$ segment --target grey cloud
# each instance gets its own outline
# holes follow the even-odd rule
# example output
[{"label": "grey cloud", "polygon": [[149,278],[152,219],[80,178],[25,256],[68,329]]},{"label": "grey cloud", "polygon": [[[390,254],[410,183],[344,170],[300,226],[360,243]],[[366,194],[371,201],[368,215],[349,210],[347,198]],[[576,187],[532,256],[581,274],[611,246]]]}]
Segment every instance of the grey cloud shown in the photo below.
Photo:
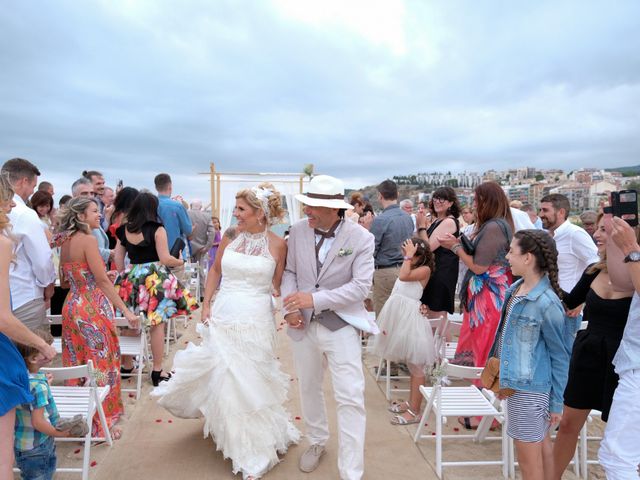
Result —
[{"label": "grey cloud", "polygon": [[516,165],[580,167],[637,163],[640,89],[640,33],[635,26],[640,14],[638,2],[537,2],[528,4],[497,2],[405,2],[405,54],[396,54],[350,32],[325,25],[310,26],[288,17],[266,2],[205,1],[132,3],[55,1],[27,2],[12,0],[0,4],[0,150],[6,159],[18,155],[34,159],[45,173],[67,172],[71,182],[86,167],[104,169],[110,184],[123,177],[128,184],[150,187],[153,175],[163,170],[175,175],[178,189],[205,198],[209,189],[205,178],[197,177],[213,160],[221,171],[300,171],[305,163],[316,163],[316,170],[368,183],[393,175],[428,169],[479,171]]}]

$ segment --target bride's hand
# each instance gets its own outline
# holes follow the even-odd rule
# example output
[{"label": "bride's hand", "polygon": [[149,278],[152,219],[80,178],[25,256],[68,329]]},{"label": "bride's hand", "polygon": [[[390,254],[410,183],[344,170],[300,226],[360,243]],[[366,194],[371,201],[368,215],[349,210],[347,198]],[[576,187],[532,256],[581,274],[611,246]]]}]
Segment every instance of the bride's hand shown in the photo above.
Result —
[{"label": "bride's hand", "polygon": [[302,316],[298,311],[294,313],[290,313],[285,315],[285,320],[290,328],[297,329],[304,329],[304,320]]},{"label": "bride's hand", "polygon": [[202,306],[200,320],[203,324],[208,325],[210,314],[210,307],[209,303],[205,302]]}]

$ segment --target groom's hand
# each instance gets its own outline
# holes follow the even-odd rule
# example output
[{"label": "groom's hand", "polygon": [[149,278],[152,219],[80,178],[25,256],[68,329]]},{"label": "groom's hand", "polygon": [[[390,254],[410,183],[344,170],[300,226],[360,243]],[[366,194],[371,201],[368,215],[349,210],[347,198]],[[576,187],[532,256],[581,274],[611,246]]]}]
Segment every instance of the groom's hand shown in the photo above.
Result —
[{"label": "groom's hand", "polygon": [[314,308],[313,297],[311,293],[303,292],[296,292],[291,294],[284,298],[283,303],[284,308],[288,312],[294,312],[298,310],[305,309]]}]

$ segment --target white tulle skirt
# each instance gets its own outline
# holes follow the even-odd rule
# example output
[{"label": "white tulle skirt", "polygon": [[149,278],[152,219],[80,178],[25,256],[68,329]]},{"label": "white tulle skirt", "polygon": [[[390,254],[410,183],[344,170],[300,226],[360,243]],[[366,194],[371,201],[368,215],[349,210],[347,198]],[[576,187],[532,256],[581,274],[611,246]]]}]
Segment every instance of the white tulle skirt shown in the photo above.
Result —
[{"label": "white tulle skirt", "polygon": [[289,376],[282,372],[274,354],[275,328],[272,321],[259,323],[235,324],[211,322],[208,326],[198,324],[198,332],[204,337],[200,345],[189,343],[186,349],[175,354],[172,378],[153,389],[152,396],[158,397],[158,403],[179,418],[205,418],[204,436],[211,435],[218,449],[223,452],[224,457],[232,460],[234,473],[242,472],[244,476],[251,475],[259,477],[279,462],[278,453],[285,453],[289,445],[299,441],[300,433],[292,423],[289,414],[284,407],[290,381]]},{"label": "white tulle skirt", "polygon": [[396,294],[389,297],[379,315],[378,322],[380,333],[374,337],[373,353],[385,359],[392,361],[409,363],[418,366],[424,366],[433,363],[435,359],[435,350],[433,334],[429,321],[420,314],[420,301],[401,295]]}]

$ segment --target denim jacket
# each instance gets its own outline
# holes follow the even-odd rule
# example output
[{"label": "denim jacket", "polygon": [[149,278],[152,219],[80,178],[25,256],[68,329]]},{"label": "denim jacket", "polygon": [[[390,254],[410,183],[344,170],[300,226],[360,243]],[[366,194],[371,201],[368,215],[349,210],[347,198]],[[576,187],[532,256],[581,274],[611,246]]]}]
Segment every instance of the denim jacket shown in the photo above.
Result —
[{"label": "denim jacket", "polygon": [[[563,394],[567,380],[572,341],[567,338],[564,310],[560,301],[550,284],[549,277],[545,275],[523,300],[515,304],[511,312],[504,336],[500,358],[500,387],[518,390],[543,393],[550,392],[550,413],[561,413],[563,408]],[[502,310],[501,321],[489,356],[496,356],[500,337],[505,326],[506,306],[511,296],[523,281],[519,280],[507,290]]]}]

